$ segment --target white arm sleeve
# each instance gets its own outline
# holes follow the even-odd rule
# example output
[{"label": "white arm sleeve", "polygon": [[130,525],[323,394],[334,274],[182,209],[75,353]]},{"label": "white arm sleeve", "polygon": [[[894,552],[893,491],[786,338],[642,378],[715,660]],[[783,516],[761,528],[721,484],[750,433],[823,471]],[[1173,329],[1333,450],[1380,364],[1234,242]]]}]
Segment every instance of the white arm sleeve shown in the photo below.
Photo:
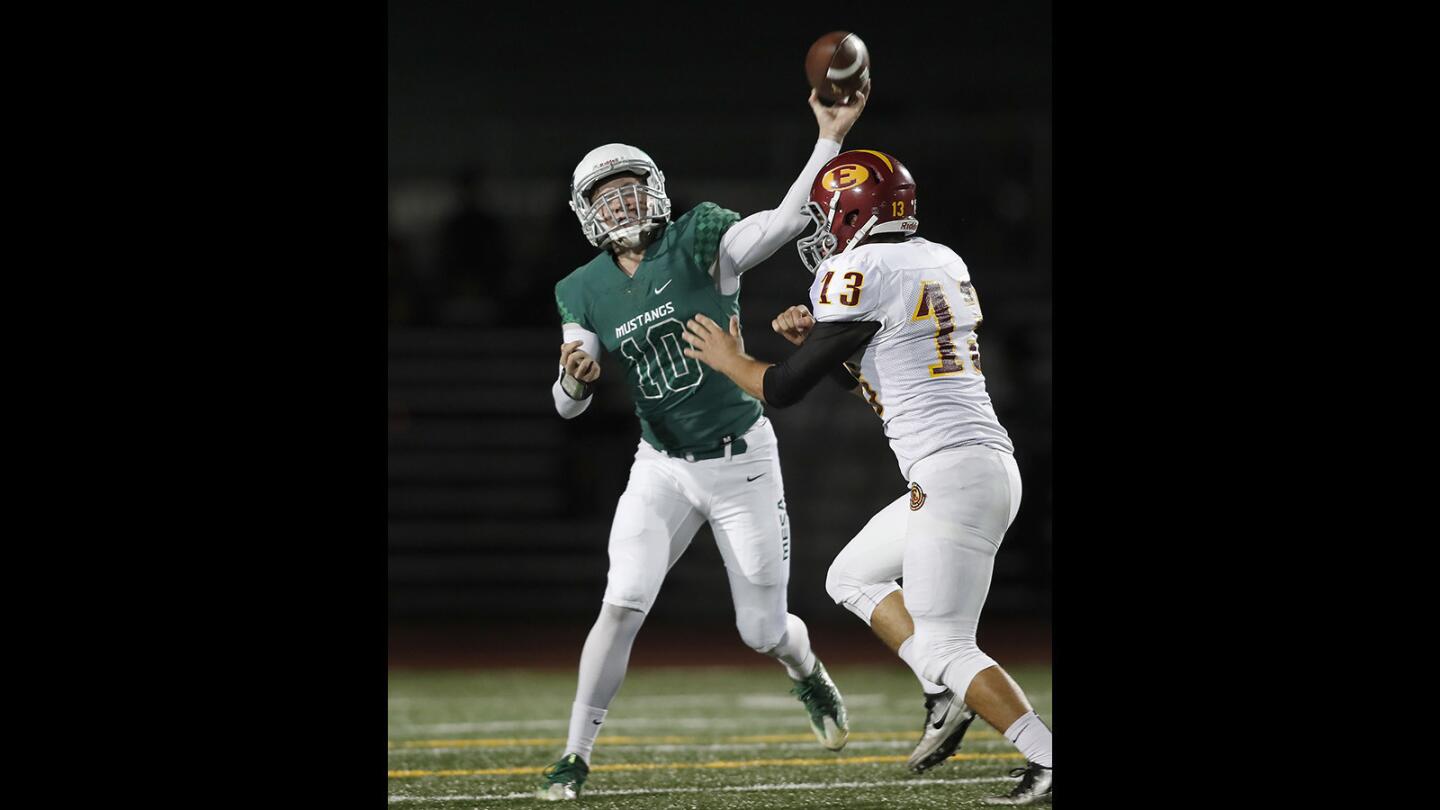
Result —
[{"label": "white arm sleeve", "polygon": [[[574,418],[585,411],[594,397],[588,396],[581,400],[572,399],[561,387],[560,379],[565,369],[560,365],[560,373],[552,387],[552,392],[557,412],[566,419]],[[568,323],[562,326],[563,334],[563,342],[568,343],[577,340],[582,341],[580,349],[598,361],[600,349],[598,335],[576,324]]]},{"label": "white arm sleeve", "polygon": [[770,257],[782,246],[800,236],[809,220],[803,210],[816,175],[825,164],[839,153],[841,144],[821,137],[817,142],[807,163],[778,206],[772,210],[762,211],[746,217],[727,229],[721,239],[716,264],[712,271],[721,294],[732,294],[738,287],[740,275]]}]

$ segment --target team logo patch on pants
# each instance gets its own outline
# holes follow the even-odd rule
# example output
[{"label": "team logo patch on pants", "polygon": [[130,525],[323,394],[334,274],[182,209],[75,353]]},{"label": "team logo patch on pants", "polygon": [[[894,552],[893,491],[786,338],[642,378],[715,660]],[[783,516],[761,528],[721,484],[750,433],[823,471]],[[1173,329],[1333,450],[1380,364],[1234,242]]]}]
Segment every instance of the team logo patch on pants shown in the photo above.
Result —
[{"label": "team logo patch on pants", "polygon": [[911,492],[910,503],[910,509],[917,512],[924,504],[927,497],[922,488],[916,483],[912,483],[910,487]]}]

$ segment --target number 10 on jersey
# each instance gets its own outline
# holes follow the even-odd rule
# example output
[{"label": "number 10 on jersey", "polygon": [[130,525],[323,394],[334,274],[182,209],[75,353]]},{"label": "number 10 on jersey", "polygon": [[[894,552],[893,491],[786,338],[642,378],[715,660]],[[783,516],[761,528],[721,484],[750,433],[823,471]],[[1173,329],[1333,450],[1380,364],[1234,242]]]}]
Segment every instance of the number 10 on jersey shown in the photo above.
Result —
[{"label": "number 10 on jersey", "polygon": [[621,354],[634,364],[638,374],[641,393],[646,399],[662,399],[668,393],[697,387],[704,377],[700,362],[683,356],[681,334],[684,330],[683,324],[672,317],[652,325],[647,331],[643,349],[633,336],[625,338],[620,345]]}]

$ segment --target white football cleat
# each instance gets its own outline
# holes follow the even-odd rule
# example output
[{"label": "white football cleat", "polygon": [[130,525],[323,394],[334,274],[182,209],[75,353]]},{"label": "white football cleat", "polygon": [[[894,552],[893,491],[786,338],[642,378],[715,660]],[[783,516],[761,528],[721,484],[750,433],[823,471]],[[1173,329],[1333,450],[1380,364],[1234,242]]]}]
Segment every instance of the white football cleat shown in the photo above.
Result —
[{"label": "white football cleat", "polygon": [[1026,767],[1012,770],[1010,775],[1020,777],[1020,783],[1006,796],[983,798],[983,802],[988,805],[1027,805],[1043,800],[1051,799],[1052,769],[1033,763],[1027,763]]},{"label": "white football cleat", "polygon": [[953,691],[948,689],[934,696],[927,694],[925,703],[927,714],[920,741],[907,761],[907,767],[916,773],[921,773],[937,765],[941,764],[959,749],[962,738],[977,715],[962,702],[956,699]]}]

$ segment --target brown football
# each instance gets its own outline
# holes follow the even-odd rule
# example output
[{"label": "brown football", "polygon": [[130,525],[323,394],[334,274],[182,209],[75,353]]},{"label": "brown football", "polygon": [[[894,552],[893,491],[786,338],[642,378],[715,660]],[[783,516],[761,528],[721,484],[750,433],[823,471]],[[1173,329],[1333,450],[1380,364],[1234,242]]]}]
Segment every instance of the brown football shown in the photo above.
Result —
[{"label": "brown football", "polygon": [[810,86],[816,90],[821,101],[829,104],[848,103],[852,94],[863,87],[870,78],[870,58],[864,42],[855,33],[837,31],[826,34],[814,42],[807,53],[805,64],[806,73]]}]

